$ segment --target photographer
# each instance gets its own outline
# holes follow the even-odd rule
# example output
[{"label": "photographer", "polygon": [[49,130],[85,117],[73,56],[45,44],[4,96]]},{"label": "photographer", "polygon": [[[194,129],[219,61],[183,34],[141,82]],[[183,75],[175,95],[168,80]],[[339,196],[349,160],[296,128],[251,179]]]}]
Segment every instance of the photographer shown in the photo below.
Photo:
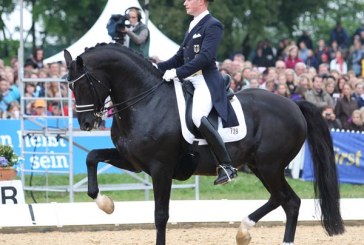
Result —
[{"label": "photographer", "polygon": [[329,130],[334,129],[341,129],[342,127],[340,120],[337,119],[335,114],[334,112],[334,108],[331,106],[324,106],[322,109],[322,115],[326,122],[328,126]]},{"label": "photographer", "polygon": [[148,27],[144,24],[141,21],[142,16],[139,8],[135,7],[129,7],[125,12],[125,17],[130,21],[130,26],[124,24],[117,27],[116,31],[118,36],[126,37],[125,38],[115,39],[115,41],[120,43],[140,53],[147,58],[149,57],[150,33]]}]

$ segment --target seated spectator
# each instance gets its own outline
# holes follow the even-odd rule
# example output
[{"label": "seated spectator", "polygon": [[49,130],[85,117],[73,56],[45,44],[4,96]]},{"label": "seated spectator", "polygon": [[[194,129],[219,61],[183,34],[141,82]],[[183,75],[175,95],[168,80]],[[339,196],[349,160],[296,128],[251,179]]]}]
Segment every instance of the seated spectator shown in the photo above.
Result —
[{"label": "seated spectator", "polygon": [[254,65],[258,67],[267,67],[267,60],[265,56],[263,54],[263,49],[262,47],[258,47],[252,61],[253,65]]},{"label": "seated spectator", "polygon": [[330,68],[328,64],[324,63],[323,63],[319,65],[318,74],[319,75],[329,75],[330,73]]},{"label": "seated spectator", "polygon": [[355,76],[357,76],[361,75],[361,71],[362,67],[361,66],[361,62],[364,57],[364,50],[362,49],[362,45],[360,39],[354,39],[353,44],[353,50],[351,51],[348,59],[350,63],[350,66],[353,70],[355,74]]},{"label": "seated spectator", "polygon": [[244,85],[243,82],[242,73],[239,71],[235,71],[237,72],[233,73],[231,77],[233,82],[235,83],[235,87],[234,91],[236,92],[242,89],[243,85]]},{"label": "seated spectator", "polygon": [[48,65],[49,67],[49,73],[50,77],[60,78],[61,76],[61,68],[60,70],[61,64],[57,62],[53,62]]},{"label": "seated spectator", "polygon": [[304,62],[306,62],[306,61],[308,57],[308,50],[309,50],[306,45],[304,41],[302,41],[298,43],[299,45],[298,57]]},{"label": "seated spectator", "polygon": [[308,68],[312,67],[316,70],[318,69],[319,63],[312,49],[309,49],[308,52],[308,56],[305,62],[305,63],[307,67]]},{"label": "seated spectator", "polygon": [[285,74],[278,74],[278,81],[277,81],[280,85],[280,83],[287,84],[287,79]]},{"label": "seated spectator", "polygon": [[250,88],[259,88],[259,82],[257,78],[252,78],[250,81]]},{"label": "seated spectator", "polygon": [[307,92],[307,88],[303,87],[305,86],[298,85],[295,90],[294,93],[292,93],[290,97],[292,99],[290,100],[297,101],[301,101],[305,100],[305,93]]},{"label": "seated spectator", "polygon": [[311,89],[312,87],[312,82],[308,74],[302,74],[298,79],[297,86],[299,86],[303,87],[307,90]]},{"label": "seated spectator", "polygon": [[343,90],[343,86],[348,82],[348,78],[344,76],[339,76],[336,78],[337,84],[336,82],[335,93],[339,93],[337,94],[341,95]]},{"label": "seated spectator", "polygon": [[360,111],[362,121],[364,122],[364,107],[362,107],[358,110]]},{"label": "seated spectator", "polygon": [[361,117],[361,113],[360,110],[354,110],[352,113],[351,119],[348,126],[348,130],[355,131],[364,131],[364,126],[363,121]]},{"label": "seated spectator", "polygon": [[311,80],[313,79],[313,77],[317,75],[317,70],[315,68],[311,67],[309,67],[308,70],[308,75]]},{"label": "seated spectator", "polygon": [[274,80],[267,80],[264,84],[264,86],[262,88],[274,93],[276,90],[276,84]]},{"label": "seated spectator", "polygon": [[343,56],[342,51],[338,50],[335,54],[335,59],[331,60],[330,65],[330,70],[335,70],[339,71],[340,74],[346,74],[348,71],[347,65],[346,61],[345,61]]},{"label": "seated spectator", "polygon": [[233,60],[234,61],[236,61],[243,64],[245,61],[245,56],[241,53],[236,53],[235,55],[234,53]]},{"label": "seated spectator", "polygon": [[322,115],[326,122],[330,130],[333,129],[342,129],[342,126],[340,120],[337,119],[335,114],[334,109],[332,106],[324,106],[321,111],[322,111]]},{"label": "seated spectator", "polygon": [[11,89],[10,82],[3,78],[0,78],[0,108],[3,112],[7,111],[8,105],[12,102],[14,101],[19,100],[18,93],[19,92],[15,93],[14,92],[12,87]]},{"label": "seated spectator", "polygon": [[[363,21],[362,19],[361,24],[355,31],[353,35],[355,38],[355,36],[359,36],[359,38],[361,34],[364,30],[364,19]],[[364,42],[363,43],[364,45]]]},{"label": "seated spectator", "polygon": [[301,62],[299,62],[297,63],[296,64],[294,69],[296,76],[300,77],[298,76],[300,76],[305,73],[306,73],[306,67],[305,63]]},{"label": "seated spectator", "polygon": [[354,90],[353,96],[356,100],[358,104],[358,107],[359,109],[364,106],[364,84],[361,80],[361,82],[356,83]]},{"label": "seated spectator", "polygon": [[277,53],[277,60],[281,60],[283,61],[285,60],[287,55],[286,56],[286,52],[285,52],[288,45],[289,40],[286,38],[284,38],[280,40],[278,44]]},{"label": "seated spectator", "polygon": [[277,60],[275,64],[275,69],[278,74],[284,74],[285,72],[286,67],[284,61],[281,60]]},{"label": "seated spectator", "polygon": [[53,101],[49,107],[48,110],[52,116],[68,116],[68,108],[67,104],[62,104],[57,101]]},{"label": "seated spectator", "polygon": [[51,114],[47,109],[47,104],[45,100],[43,99],[37,99],[36,101],[35,99],[33,106],[33,110],[32,115],[37,116],[50,116]]},{"label": "seated spectator", "polygon": [[330,43],[332,43],[335,41],[336,41],[338,46],[343,49],[347,48],[348,40],[349,42],[349,37],[348,33],[345,28],[342,27],[341,22],[337,22],[335,27],[331,30],[330,35]]},{"label": "seated spectator", "polygon": [[12,101],[8,106],[6,113],[6,118],[9,119],[19,119],[20,115],[20,106],[19,102],[15,100],[16,101]]},{"label": "seated spectator", "polygon": [[42,48],[39,47],[35,49],[35,51],[32,56],[25,61],[26,64],[32,66],[32,69],[40,69],[44,67],[43,58],[44,60],[44,53]]},{"label": "seated spectator", "polygon": [[312,49],[313,47],[313,45],[312,40],[308,31],[304,30],[303,29],[302,34],[297,40],[297,43],[301,43],[303,41],[308,49]]},{"label": "seated spectator", "polygon": [[288,55],[285,61],[286,68],[294,69],[295,65],[299,62],[304,62],[298,56],[298,47],[296,46],[291,46],[288,50]]},{"label": "seated spectator", "polygon": [[280,83],[277,85],[276,94],[287,98],[290,98],[291,96],[289,92],[289,90],[286,84],[284,83]]},{"label": "seated spectator", "polygon": [[334,69],[332,69],[328,75],[328,76],[332,76],[336,79],[334,80],[337,81],[341,78],[339,77],[345,76],[345,78],[347,78],[346,75],[341,75],[339,71]]},{"label": "seated spectator", "polygon": [[[327,62],[327,58],[329,57],[329,48],[327,47],[324,39],[320,39],[318,42],[318,46],[314,52],[319,63],[319,65]],[[326,60],[324,61],[321,59],[324,57],[326,57]]]},{"label": "seated spectator", "polygon": [[[36,94],[36,87],[34,83],[30,82],[26,82],[25,84],[25,88],[24,97],[29,98],[37,97]],[[24,111],[26,115],[31,115],[32,113],[32,108],[34,101],[35,100],[29,99],[24,99],[25,111]]]},{"label": "seated spectator", "polygon": [[321,109],[326,106],[330,106],[332,107],[334,106],[334,102],[330,95],[323,89],[323,79],[320,75],[316,75],[313,79],[312,89],[306,92],[305,95],[306,100],[312,103],[318,107],[320,109]]},{"label": "seated spectator", "polygon": [[296,84],[296,75],[293,69],[286,69],[285,73],[286,77],[286,83],[289,89],[291,95],[295,90],[297,85]]},{"label": "seated spectator", "polygon": [[266,66],[269,67],[273,67],[275,63],[275,60],[274,51],[271,43],[270,40],[267,39],[261,42],[261,46],[263,49],[263,55],[266,59],[267,63]]},{"label": "seated spectator", "polygon": [[353,111],[358,109],[358,105],[356,100],[352,96],[352,89],[350,85],[346,83],[347,84],[344,84],[342,92],[340,98],[338,98],[335,107],[335,113],[340,121],[342,125],[343,129],[349,129],[349,124],[351,117]]},{"label": "seated spectator", "polygon": [[241,73],[242,79],[242,89],[245,89],[250,88],[251,71],[252,69],[250,67],[247,67],[243,68],[243,69]]},{"label": "seated spectator", "polygon": [[235,92],[239,91],[237,89],[236,81],[232,79],[230,83],[230,88]]},{"label": "seated spectator", "polygon": [[330,75],[329,76],[325,76],[323,77],[324,87],[325,91],[336,101],[336,100],[339,96],[339,94],[335,93],[336,83],[335,77],[334,77]]}]

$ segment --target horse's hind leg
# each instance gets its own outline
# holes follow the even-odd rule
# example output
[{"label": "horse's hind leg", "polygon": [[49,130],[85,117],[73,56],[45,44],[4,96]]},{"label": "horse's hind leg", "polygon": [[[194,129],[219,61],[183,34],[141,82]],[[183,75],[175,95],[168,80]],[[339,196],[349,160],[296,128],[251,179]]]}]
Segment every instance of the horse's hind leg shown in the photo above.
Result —
[{"label": "horse's hind leg", "polygon": [[284,244],[293,244],[294,241],[297,224],[301,200],[291,188],[284,178],[285,186],[285,192],[286,192],[289,199],[281,205],[286,214],[286,222],[284,238],[283,240]]},{"label": "horse's hind leg", "polygon": [[267,214],[281,205],[286,213],[286,220],[287,218],[285,233],[283,242],[286,244],[293,244],[297,222],[299,209],[300,205],[300,200],[285,180],[283,171],[278,171],[274,174],[275,171],[271,168],[267,171],[263,171],[259,172],[255,169],[251,169],[262,182],[266,189],[270,192],[271,196],[267,203],[246,217],[242,222],[240,226],[237,234],[236,239],[238,245],[244,245],[249,244],[250,240],[250,235],[248,231],[254,225],[262,218]]},{"label": "horse's hind leg", "polygon": [[88,194],[91,198],[95,200],[99,208],[105,212],[109,214],[114,211],[114,204],[112,199],[106,196],[101,195],[98,187],[97,174],[97,167],[99,162],[105,162],[112,165],[120,168],[129,170],[133,171],[134,170],[127,160],[123,158],[115,148],[108,149],[98,149],[90,151],[87,156],[86,161],[88,177]]}]

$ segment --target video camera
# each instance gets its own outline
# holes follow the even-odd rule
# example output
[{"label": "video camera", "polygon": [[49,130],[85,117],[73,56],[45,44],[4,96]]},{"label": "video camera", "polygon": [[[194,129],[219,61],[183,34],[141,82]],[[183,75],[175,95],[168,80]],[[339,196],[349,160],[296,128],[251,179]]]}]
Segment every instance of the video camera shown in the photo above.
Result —
[{"label": "video camera", "polygon": [[123,29],[126,27],[130,28],[129,20],[129,16],[127,15],[115,14],[111,16],[107,24],[107,28],[108,34],[109,35],[113,38],[112,39],[122,44],[124,43],[124,41],[125,33],[119,31],[117,30]]}]

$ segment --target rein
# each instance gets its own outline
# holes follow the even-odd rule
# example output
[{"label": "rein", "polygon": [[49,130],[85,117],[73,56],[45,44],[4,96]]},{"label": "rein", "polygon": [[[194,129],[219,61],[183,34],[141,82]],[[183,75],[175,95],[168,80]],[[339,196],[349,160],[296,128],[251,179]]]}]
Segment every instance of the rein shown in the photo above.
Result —
[{"label": "rein", "polygon": [[[113,115],[114,115],[136,104],[142,100],[146,97],[154,92],[159,86],[163,84],[163,82],[162,82],[155,85],[149,89],[123,102],[118,103],[104,109],[106,109],[107,110],[116,108],[122,105],[127,104],[127,105],[121,108],[122,109],[112,110],[114,111],[110,114]],[[128,103],[132,103],[130,104],[128,105]]]},{"label": "rein", "polygon": [[[108,107],[104,106],[110,101],[102,102],[100,97],[98,94],[93,82],[100,84],[110,93],[111,89],[107,88],[103,83],[92,75],[85,67],[85,72],[77,78],[73,80],[67,80],[71,87],[74,88],[74,84],[81,79],[86,76],[86,78],[93,91],[95,96],[99,100],[101,107],[99,110],[96,108],[95,104],[79,105],[76,104],[76,112],[79,113],[94,111],[94,115],[100,119],[108,110],[113,109],[113,112],[109,115],[114,115],[126,109],[127,109],[141,101],[149,95],[156,91],[159,86],[163,84],[163,82],[157,84],[145,91],[127,100],[113,105]],[[118,107],[123,106],[122,109]]]}]

